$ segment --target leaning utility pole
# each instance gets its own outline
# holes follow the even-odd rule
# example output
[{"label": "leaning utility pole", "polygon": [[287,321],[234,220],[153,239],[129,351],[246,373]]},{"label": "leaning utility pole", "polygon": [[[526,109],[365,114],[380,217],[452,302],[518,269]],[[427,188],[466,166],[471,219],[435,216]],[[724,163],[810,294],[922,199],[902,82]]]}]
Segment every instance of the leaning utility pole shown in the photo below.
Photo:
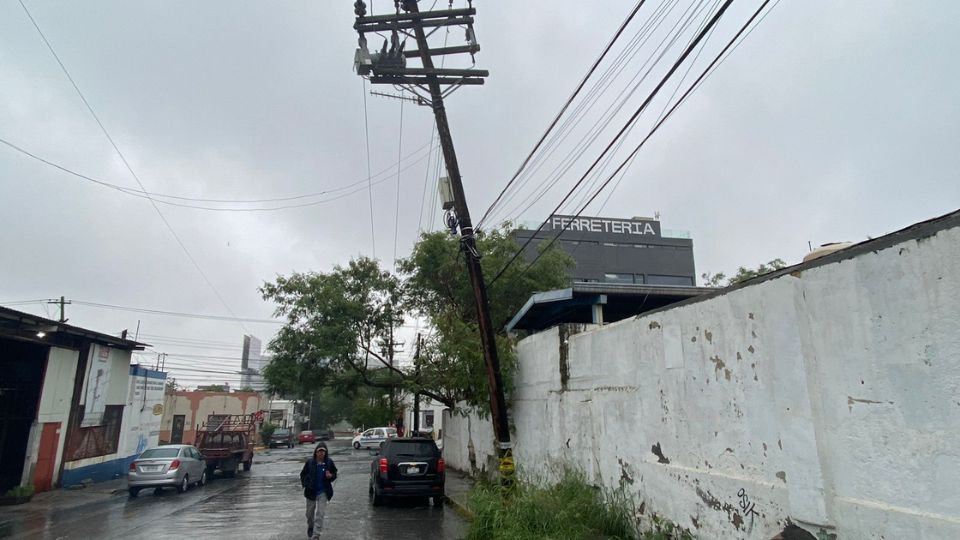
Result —
[{"label": "leaning utility pole", "polygon": [[[367,16],[364,1],[357,0],[354,5],[357,17],[354,27],[360,36],[354,64],[359,75],[368,76],[371,84],[392,84],[412,92],[433,109],[452,194],[452,212],[447,219],[452,231],[459,229],[469,277],[475,298],[482,346],[490,391],[490,405],[499,451],[501,473],[509,477],[513,470],[511,446],[503,386],[488,298],[474,232],[464,192],[458,163],[443,102],[444,97],[461,85],[481,85],[488,74],[487,70],[434,68],[432,56],[465,53],[473,55],[480,50],[473,29],[475,7],[420,12],[416,0],[395,0],[396,13],[392,15]],[[465,26],[468,45],[430,49],[424,28],[438,28],[445,26]],[[380,51],[372,54],[368,51],[365,33],[390,32],[390,48],[385,40]],[[418,50],[404,51],[405,41],[401,41],[400,34],[415,38]],[[406,58],[420,58],[421,68],[406,68]],[[448,86],[445,94],[441,85]]]}]

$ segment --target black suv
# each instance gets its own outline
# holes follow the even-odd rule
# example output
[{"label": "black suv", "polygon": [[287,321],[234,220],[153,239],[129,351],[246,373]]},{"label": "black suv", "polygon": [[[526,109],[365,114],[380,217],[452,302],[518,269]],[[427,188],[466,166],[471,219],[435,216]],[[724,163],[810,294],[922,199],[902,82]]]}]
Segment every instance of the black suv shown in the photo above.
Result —
[{"label": "black suv", "polygon": [[444,496],[445,463],[435,442],[428,438],[391,438],[381,444],[379,454],[371,463],[369,490],[369,494],[375,506],[382,504],[385,497],[431,497],[435,506],[441,506]]},{"label": "black suv", "polygon": [[277,446],[285,446],[288,448],[293,448],[297,442],[297,440],[292,430],[283,428],[284,429],[276,429],[273,433],[268,443],[269,448],[273,448]]}]

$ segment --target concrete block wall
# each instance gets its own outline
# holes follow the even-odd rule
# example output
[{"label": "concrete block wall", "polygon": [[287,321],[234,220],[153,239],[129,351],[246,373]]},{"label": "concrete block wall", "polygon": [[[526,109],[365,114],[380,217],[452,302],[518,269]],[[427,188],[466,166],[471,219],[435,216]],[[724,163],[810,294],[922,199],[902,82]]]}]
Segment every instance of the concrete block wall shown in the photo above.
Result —
[{"label": "concrete block wall", "polygon": [[[689,529],[700,538],[772,538],[789,519],[813,532],[845,538],[960,539],[960,332],[960,214],[953,214],[717,294],[622,322],[566,336],[557,328],[528,337],[519,344],[519,366],[512,403],[516,463],[522,476],[549,480],[563,461],[580,467],[595,485],[623,489],[631,495],[639,517],[661,515]],[[464,421],[453,415],[446,427],[448,434]],[[486,439],[492,452],[492,431]],[[445,455],[453,450],[445,440]]]}]

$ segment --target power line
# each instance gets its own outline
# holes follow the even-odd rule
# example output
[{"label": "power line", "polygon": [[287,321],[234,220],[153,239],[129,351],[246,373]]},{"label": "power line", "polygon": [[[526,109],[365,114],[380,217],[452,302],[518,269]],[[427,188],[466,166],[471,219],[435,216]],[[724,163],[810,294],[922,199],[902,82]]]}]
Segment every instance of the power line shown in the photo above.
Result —
[{"label": "power line", "polygon": [[141,332],[139,336],[152,340],[171,341],[184,342],[192,344],[200,344],[208,346],[221,346],[229,348],[242,348],[243,346],[239,345],[235,342],[225,341],[209,340],[205,339],[171,336]]},{"label": "power line", "polygon": [[149,341],[156,346],[198,349],[203,349],[219,351],[242,350],[242,347],[236,346],[213,345],[209,345],[186,342],[180,342],[171,340],[154,338],[141,337],[141,339]]},{"label": "power line", "polygon": [[[429,214],[434,217],[428,219],[427,231],[432,231],[433,225],[436,221],[436,199],[439,197],[438,188],[440,165],[442,154],[440,145],[433,146],[434,137],[436,133],[436,124],[432,124],[430,138],[431,152],[436,151],[436,161],[433,165],[434,174],[432,179],[430,178],[431,166],[431,160],[428,161],[424,177],[424,188],[421,203],[420,215],[418,219],[418,234],[422,233],[424,229],[422,220],[423,218],[424,209],[429,199]],[[450,29],[449,25],[445,31],[444,44],[444,48],[447,48]],[[441,59],[441,70],[445,64],[446,56]],[[428,186],[433,187],[428,193]]]},{"label": "power line", "polygon": [[[531,193],[516,207],[518,216],[529,210],[547,194],[590,148],[610,123],[645,82],[654,69],[669,51],[700,11],[705,4],[705,0],[699,0],[698,4],[692,4],[681,15],[627,85],[615,98],[576,146],[577,150],[564,158],[548,175],[553,180],[547,180],[539,190]],[[664,22],[671,9],[662,13],[663,17],[649,28],[650,32],[641,42],[639,46],[645,44],[649,38],[653,36],[653,31]],[[592,172],[588,169],[587,178],[598,177],[612,157],[605,158],[601,167]],[[634,129],[635,123],[621,136],[621,141]],[[561,143],[568,136],[569,132],[561,137]],[[592,108],[592,104],[584,110]]]},{"label": "power line", "polygon": [[285,322],[280,320],[262,319],[251,318],[232,316],[226,316],[177,312],[152,309],[131,307],[100,303],[73,300],[74,304],[101,308],[140,313],[201,319],[208,320],[270,324],[285,324]]},{"label": "power line", "polygon": [[[677,0],[664,1],[634,35],[629,42],[608,67],[569,116],[530,163],[516,187],[515,191],[522,189],[568,137],[590,109],[598,103],[598,99],[613,83],[619,75],[664,22],[667,16],[677,4]],[[564,158],[561,162],[548,176],[554,179],[545,181],[540,196],[536,194],[536,190],[527,195],[515,208],[520,207],[536,195],[535,202],[551,189],[588,148],[622,107],[633,91],[610,113],[613,103],[608,108],[573,148],[577,149]],[[643,67],[653,60],[659,45],[629,83],[628,88],[643,71]],[[646,80],[646,73],[634,87],[634,91]],[[508,217],[513,213],[502,208],[499,210]],[[614,101],[620,100],[626,88],[618,94]]]},{"label": "power line", "polygon": [[[597,184],[601,182],[608,167],[638,125],[634,124],[618,142],[616,146],[596,171],[591,180],[585,186],[578,200],[570,202],[569,208],[573,209],[580,208],[583,203],[590,195]],[[715,25],[704,39],[670,97],[666,99],[666,104],[657,120],[659,120],[696,63],[700,55],[705,49],[710,38],[717,27]],[[697,9],[686,21],[657,60],[658,63],[666,53],[694,21],[701,10]],[[709,20],[709,16],[723,0],[715,0],[712,6],[705,11],[706,16],[697,29],[687,42],[688,46],[695,36]],[[625,174],[627,169],[625,168],[622,173]]]},{"label": "power line", "polygon": [[[669,79],[692,52],[707,33],[723,15],[733,0],[726,0],[707,25],[688,46],[648,96],[609,143],[580,179],[564,197],[552,213],[556,212],[572,195],[596,166],[631,126],[659,92]],[[492,285],[517,258],[543,228],[542,222],[533,233],[490,282]]]},{"label": "power line", "polygon": [[[117,185],[85,175],[36,154],[1,137],[0,143],[26,156],[71,175],[107,188],[115,190],[134,197],[151,200],[157,203],[178,207],[199,210],[223,212],[266,212],[310,207],[335,201],[364,190],[368,189],[368,185],[378,185],[390,180],[389,176],[370,182],[363,180],[337,188],[313,194],[277,199],[282,200],[300,199],[338,192],[354,188],[347,192],[321,200],[302,203],[259,208],[227,208],[185,204],[159,199],[150,199],[158,195]],[[422,161],[430,154],[426,154],[404,166],[401,170],[407,170]],[[180,200],[194,200],[189,198],[167,195],[159,195]],[[395,167],[391,166],[386,170],[376,174],[374,178],[380,176],[385,172],[392,172]],[[425,147],[422,147],[408,157],[420,152]],[[362,183],[367,185],[355,187]]]},{"label": "power line", "polygon": [[[51,53],[83,102],[87,109],[95,120],[103,133],[120,158],[123,163],[142,191],[147,192],[145,187],[105,127],[46,37],[22,0],[18,1]],[[152,206],[178,244],[206,283],[221,303],[232,315],[236,316],[223,297],[191,254],[176,232],[162,213],[154,200],[148,196]],[[242,321],[238,321],[241,327],[247,330]]]},{"label": "power line", "polygon": [[[699,49],[673,92],[667,100],[657,119],[658,123],[663,118],[669,108],[671,103],[678,93],[706,47],[716,28],[715,26],[707,36],[704,42],[704,46]],[[601,214],[615,191],[623,180],[635,160],[635,157],[626,164],[613,186],[609,191],[606,198],[597,211],[597,215]],[[575,253],[580,244],[577,244],[573,251]],[[585,191],[585,199],[590,191]],[[720,0],[716,0],[718,5]]]},{"label": "power line", "polygon": [[183,353],[167,353],[169,357],[173,358],[194,359],[205,359],[241,361],[240,356],[234,357],[229,356],[207,355],[191,354]]},{"label": "power line", "polygon": [[602,52],[590,68],[551,122],[519,167],[503,189],[481,217],[477,224],[477,229],[483,227],[484,221],[524,169],[576,97],[623,32],[646,1],[639,0]]},{"label": "power line", "polygon": [[[396,206],[395,215],[394,238],[393,263],[396,264],[397,257],[399,222],[400,198],[400,158],[402,154],[403,128],[403,111],[404,99],[400,99],[400,115],[399,124],[398,147],[398,159],[396,185]],[[403,92],[401,89],[401,96],[403,96]]]},{"label": "power line", "polygon": [[366,90],[366,79],[362,79],[362,89],[364,116],[364,129],[366,149],[366,157],[368,177],[368,191],[371,231],[372,258],[376,259],[374,214],[372,188],[371,165],[369,128],[367,105]]},{"label": "power line", "polygon": [[[768,4],[771,0],[765,0],[760,6],[707,67],[662,119],[658,121],[646,136],[618,167],[596,191],[577,213],[574,217],[578,217],[583,211],[603,190],[633,159],[646,143],[700,85],[728,55],[727,53]],[[569,223],[552,238],[544,249],[540,250],[537,256],[521,271],[524,273],[535,264],[538,259],[552,247],[562,234],[569,227]],[[516,259],[516,254],[501,270],[498,276]],[[529,240],[520,250],[521,251],[529,244]],[[733,0],[727,0],[725,7]]]}]

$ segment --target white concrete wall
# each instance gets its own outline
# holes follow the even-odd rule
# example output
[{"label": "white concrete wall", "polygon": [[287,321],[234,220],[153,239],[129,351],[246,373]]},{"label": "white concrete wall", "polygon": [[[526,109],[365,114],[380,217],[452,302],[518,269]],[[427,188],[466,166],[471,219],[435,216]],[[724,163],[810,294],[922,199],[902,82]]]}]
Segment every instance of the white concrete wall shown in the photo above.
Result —
[{"label": "white concrete wall", "polygon": [[443,455],[446,465],[452,468],[473,474],[484,475],[495,472],[497,465],[495,447],[495,440],[492,423],[489,417],[483,418],[472,415],[465,416],[446,408],[442,413],[443,417]]},{"label": "white concrete wall", "polygon": [[[569,338],[569,381],[561,385],[559,332],[554,328],[521,341],[512,415],[515,426],[515,456],[521,476],[550,479],[560,462],[576,463],[597,485],[625,488],[643,516],[662,515],[691,530],[700,538],[771,538],[789,518],[816,532],[822,529],[841,538],[960,539],[960,258],[960,228],[955,227],[727,292],[723,295],[574,335]],[[446,433],[463,438],[466,420],[453,416],[445,421]],[[486,441],[492,454],[492,435],[470,438],[474,445]],[[450,441],[444,443],[449,463],[456,453]]]}]

